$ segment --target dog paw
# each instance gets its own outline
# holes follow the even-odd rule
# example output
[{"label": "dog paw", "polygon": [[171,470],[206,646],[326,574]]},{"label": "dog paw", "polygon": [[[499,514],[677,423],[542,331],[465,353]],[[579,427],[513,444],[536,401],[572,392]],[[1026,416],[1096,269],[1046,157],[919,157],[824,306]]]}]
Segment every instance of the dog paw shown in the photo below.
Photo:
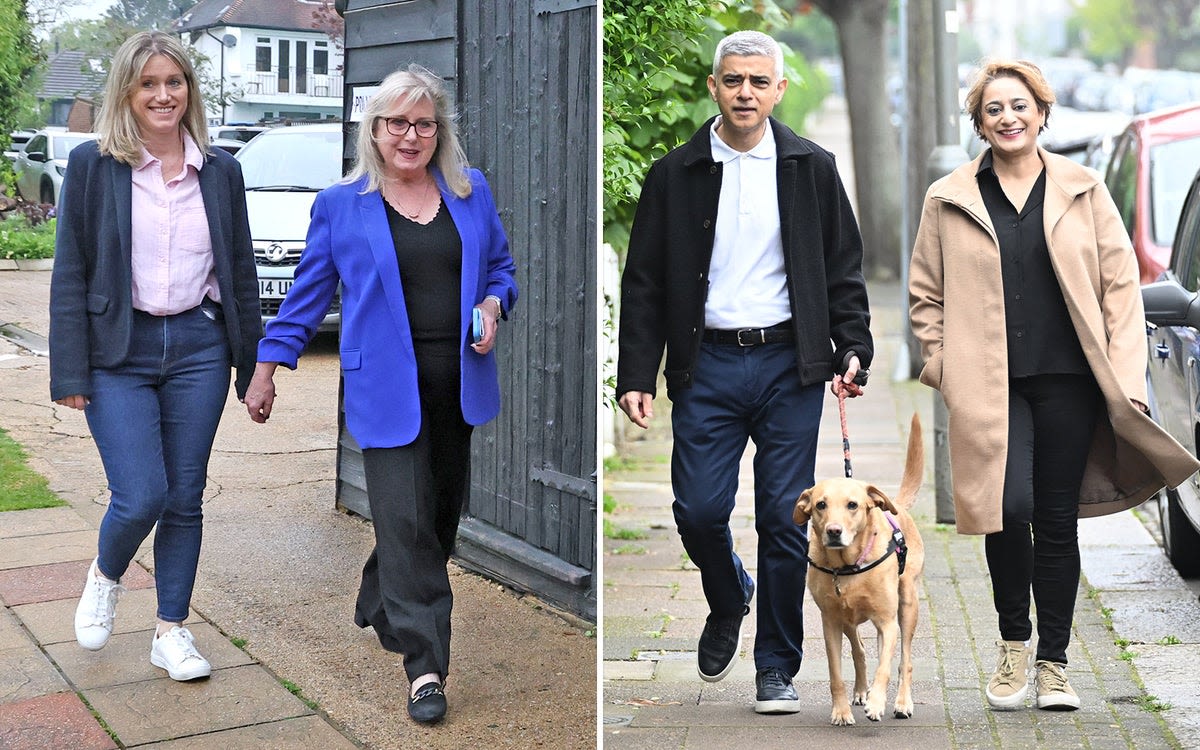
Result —
[{"label": "dog paw", "polygon": [[894,708],[894,717],[900,719],[907,719],[912,717],[914,710],[914,706],[911,699],[905,700],[898,699],[895,703]]},{"label": "dog paw", "polygon": [[855,690],[852,705],[861,706],[866,705],[869,694],[869,690]]},{"label": "dog paw", "polygon": [[881,720],[884,710],[884,706],[879,704],[867,704],[865,711],[865,715],[870,721],[877,722]]},{"label": "dog paw", "polygon": [[852,713],[849,707],[841,709],[835,707],[832,712],[831,717],[831,724],[835,726],[847,726],[856,724]]}]

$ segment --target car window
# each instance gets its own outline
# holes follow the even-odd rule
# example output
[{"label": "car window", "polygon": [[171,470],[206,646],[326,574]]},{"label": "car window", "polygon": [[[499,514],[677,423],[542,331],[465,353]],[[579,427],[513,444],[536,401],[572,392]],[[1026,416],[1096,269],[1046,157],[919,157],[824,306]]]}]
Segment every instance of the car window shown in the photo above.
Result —
[{"label": "car window", "polygon": [[1200,136],[1187,139],[1160,144],[1150,148],[1149,190],[1151,234],[1156,244],[1167,246],[1172,244],[1185,197],[1200,164]]},{"label": "car window", "polygon": [[1117,207],[1127,231],[1133,235],[1136,211],[1136,140],[1129,134],[1125,134],[1115,145],[1106,180],[1107,187]]},{"label": "car window", "polygon": [[25,150],[27,153],[40,152],[45,153],[46,149],[46,137],[43,135],[36,135],[27,142]]},{"label": "car window", "polygon": [[1200,287],[1200,260],[1197,256],[1200,248],[1200,179],[1195,179],[1192,183],[1181,217],[1174,245],[1172,268],[1177,280],[1190,291],[1196,292]]},{"label": "car window", "polygon": [[238,152],[237,157],[241,164],[247,190],[270,188],[292,188],[320,190],[332,185],[341,178],[342,136],[341,131],[315,132],[273,130],[254,139]]},{"label": "car window", "polygon": [[75,147],[92,139],[91,138],[76,136],[60,136],[53,139],[53,150],[52,157],[58,159],[64,159]]}]

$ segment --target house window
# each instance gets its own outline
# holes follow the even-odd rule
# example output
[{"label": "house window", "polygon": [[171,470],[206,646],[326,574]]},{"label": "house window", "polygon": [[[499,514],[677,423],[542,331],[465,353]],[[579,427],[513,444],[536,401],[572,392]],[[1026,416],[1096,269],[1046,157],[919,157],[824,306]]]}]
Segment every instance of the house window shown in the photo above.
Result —
[{"label": "house window", "polygon": [[256,63],[255,70],[258,72],[268,72],[271,70],[272,50],[269,38],[262,37],[258,37],[256,47]]},{"label": "house window", "polygon": [[328,63],[329,55],[327,42],[318,41],[314,42],[313,59],[313,73],[317,75],[324,75],[328,74]]}]

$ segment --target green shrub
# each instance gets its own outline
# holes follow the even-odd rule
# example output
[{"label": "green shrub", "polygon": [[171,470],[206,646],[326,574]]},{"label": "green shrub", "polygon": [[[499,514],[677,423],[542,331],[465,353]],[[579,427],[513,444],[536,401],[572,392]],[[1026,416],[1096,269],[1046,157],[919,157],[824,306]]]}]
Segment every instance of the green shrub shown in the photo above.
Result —
[{"label": "green shrub", "polygon": [[54,257],[56,219],[51,219],[33,225],[27,216],[19,214],[0,221],[0,259],[41,259]]}]

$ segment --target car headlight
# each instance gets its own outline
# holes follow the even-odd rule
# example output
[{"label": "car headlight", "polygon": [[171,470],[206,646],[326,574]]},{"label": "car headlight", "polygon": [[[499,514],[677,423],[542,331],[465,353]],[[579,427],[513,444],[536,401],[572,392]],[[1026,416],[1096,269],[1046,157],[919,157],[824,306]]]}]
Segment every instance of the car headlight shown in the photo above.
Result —
[{"label": "car headlight", "polygon": [[53,166],[59,176],[65,176],[67,166],[65,163],[61,163],[55,162]]}]

